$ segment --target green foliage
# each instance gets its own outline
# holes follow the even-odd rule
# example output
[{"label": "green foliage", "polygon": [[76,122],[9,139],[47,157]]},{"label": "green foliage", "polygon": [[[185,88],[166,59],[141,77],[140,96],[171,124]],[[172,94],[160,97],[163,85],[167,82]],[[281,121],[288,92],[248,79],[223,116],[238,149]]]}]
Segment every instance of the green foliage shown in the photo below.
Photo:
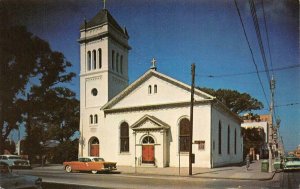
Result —
[{"label": "green foliage", "polygon": [[244,141],[243,140],[244,144],[243,148],[244,154],[244,158],[250,150],[250,148],[254,148],[256,153],[260,152],[265,143],[265,137],[266,137],[264,132],[263,129],[259,128],[244,128],[242,127],[241,129]]},{"label": "green foliage", "polygon": [[222,89],[215,90],[210,88],[198,88],[202,91],[214,96],[230,109],[231,111],[236,113],[239,114],[243,112],[245,112],[253,110],[258,110],[263,108],[263,104],[259,101],[248,94],[246,93],[240,93],[236,90]]},{"label": "green foliage", "polygon": [[0,96],[0,153],[3,153],[3,144],[12,130],[17,128],[19,123],[22,122],[22,115],[23,113],[21,104],[23,100],[21,95],[24,95],[26,87],[30,78],[31,77],[36,75],[35,69],[42,54],[50,51],[49,44],[27,31],[25,27],[18,26],[10,27],[6,27],[2,24],[0,31]]},{"label": "green foliage", "polygon": [[18,128],[18,124],[25,124],[27,136],[24,143],[25,149],[24,153],[32,156],[41,155],[42,149],[41,141],[43,144],[48,140],[58,140],[62,144],[70,139],[78,129],[79,121],[79,102],[75,97],[75,93],[69,89],[62,86],[62,83],[70,82],[76,74],[67,70],[72,64],[66,60],[63,54],[59,52],[52,51],[48,43],[27,31],[25,27],[17,26],[1,28],[0,53],[0,113],[0,153],[3,153],[3,143],[6,139],[12,130]]},{"label": "green foliage", "polygon": [[66,141],[60,144],[56,147],[52,149],[48,152],[48,158],[51,163],[63,163],[64,161],[77,160],[78,156],[78,139],[77,139],[73,141]]}]

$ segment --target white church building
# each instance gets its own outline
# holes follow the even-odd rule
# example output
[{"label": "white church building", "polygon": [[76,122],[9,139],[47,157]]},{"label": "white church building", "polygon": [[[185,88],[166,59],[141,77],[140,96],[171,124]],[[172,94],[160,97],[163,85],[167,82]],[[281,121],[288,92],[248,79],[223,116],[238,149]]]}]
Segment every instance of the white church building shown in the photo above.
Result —
[{"label": "white church building", "polygon": [[[81,135],[79,147],[79,156],[99,156],[109,161],[116,161],[117,165],[167,167],[187,167],[189,163],[189,143],[191,87],[186,84],[157,71],[154,59],[152,67],[133,83],[128,84],[128,53],[131,48],[128,44],[129,37],[126,28],[121,28],[106,8],[102,9],[96,16],[81,26],[80,31],[80,82],[80,131]],[[242,158],[243,142],[241,134],[241,119],[214,97],[195,88],[192,151],[195,157],[193,166],[211,168],[241,162]]]}]

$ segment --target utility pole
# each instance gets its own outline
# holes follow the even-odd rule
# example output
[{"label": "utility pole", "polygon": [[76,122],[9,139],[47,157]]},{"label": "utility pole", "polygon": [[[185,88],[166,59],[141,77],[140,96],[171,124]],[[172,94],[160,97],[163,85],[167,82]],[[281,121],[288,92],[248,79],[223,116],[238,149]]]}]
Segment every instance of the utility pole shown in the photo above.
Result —
[{"label": "utility pole", "polygon": [[270,82],[271,96],[270,112],[271,124],[269,124],[268,139],[269,139],[268,141],[269,145],[268,143],[269,159],[269,170],[268,170],[271,174],[272,170],[272,151],[273,139],[272,134],[273,136],[273,120],[274,104],[274,98],[275,82],[273,75],[272,78]]},{"label": "utility pole", "polygon": [[192,165],[193,161],[191,160],[195,159],[193,157],[192,150],[193,130],[193,114],[194,98],[194,87],[195,71],[195,65],[194,62],[191,66],[192,81],[191,90],[191,98],[190,115],[190,135],[189,152],[189,174],[191,177],[192,173]]},{"label": "utility pole", "polygon": [[18,141],[17,146],[18,144],[18,149],[17,154],[20,155],[21,155],[21,144],[20,131],[20,124],[18,124]]}]

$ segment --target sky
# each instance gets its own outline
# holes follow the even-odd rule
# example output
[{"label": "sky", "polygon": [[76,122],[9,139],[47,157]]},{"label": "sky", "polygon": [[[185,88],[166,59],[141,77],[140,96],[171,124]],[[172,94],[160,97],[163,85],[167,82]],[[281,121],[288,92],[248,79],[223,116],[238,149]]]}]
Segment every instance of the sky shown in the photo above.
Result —
[{"label": "sky", "polygon": [[[196,86],[218,89],[230,89],[249,94],[264,103],[264,109],[253,113],[265,114],[269,113],[270,91],[266,73],[259,72],[261,78],[266,97],[260,84],[247,42],[244,35],[242,26],[233,0],[125,0],[106,0],[106,7],[122,27],[126,27],[130,37],[129,42],[132,49],[129,53],[129,78],[130,84],[142,75],[150,68],[153,56],[157,61],[158,71],[190,85],[191,81],[190,71],[192,62],[196,64],[196,75],[195,82]],[[300,79],[299,56],[299,2],[295,0],[263,0],[265,14],[263,15],[262,0],[255,0],[256,10],[269,69],[279,69],[273,72],[276,81],[275,96],[275,108],[276,116],[281,119],[280,132],[287,151],[295,149],[300,143]],[[85,18],[89,20],[103,8],[103,0],[2,0],[5,9],[9,11],[9,17],[13,24],[21,24],[27,26],[28,30],[48,42],[53,50],[62,52],[73,65],[69,71],[75,72],[77,76],[68,86],[77,93],[79,99],[79,42],[79,28]],[[248,1],[244,0],[237,0],[237,2],[258,70],[265,70],[257,39]],[[266,30],[264,26],[264,15],[266,19],[271,56],[271,60],[268,48]],[[296,66],[289,69],[281,69],[294,65]]]}]

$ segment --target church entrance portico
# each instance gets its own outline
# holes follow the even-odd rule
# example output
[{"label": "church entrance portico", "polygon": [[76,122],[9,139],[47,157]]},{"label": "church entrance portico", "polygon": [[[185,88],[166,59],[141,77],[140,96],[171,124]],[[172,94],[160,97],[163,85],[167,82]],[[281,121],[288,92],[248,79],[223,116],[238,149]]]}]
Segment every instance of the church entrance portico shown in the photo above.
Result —
[{"label": "church entrance portico", "polygon": [[136,166],[142,166],[153,165],[159,167],[166,167],[169,162],[168,156],[169,150],[169,142],[167,136],[170,126],[153,116],[145,115],[131,126],[131,128],[134,132],[135,138],[135,152]]}]

